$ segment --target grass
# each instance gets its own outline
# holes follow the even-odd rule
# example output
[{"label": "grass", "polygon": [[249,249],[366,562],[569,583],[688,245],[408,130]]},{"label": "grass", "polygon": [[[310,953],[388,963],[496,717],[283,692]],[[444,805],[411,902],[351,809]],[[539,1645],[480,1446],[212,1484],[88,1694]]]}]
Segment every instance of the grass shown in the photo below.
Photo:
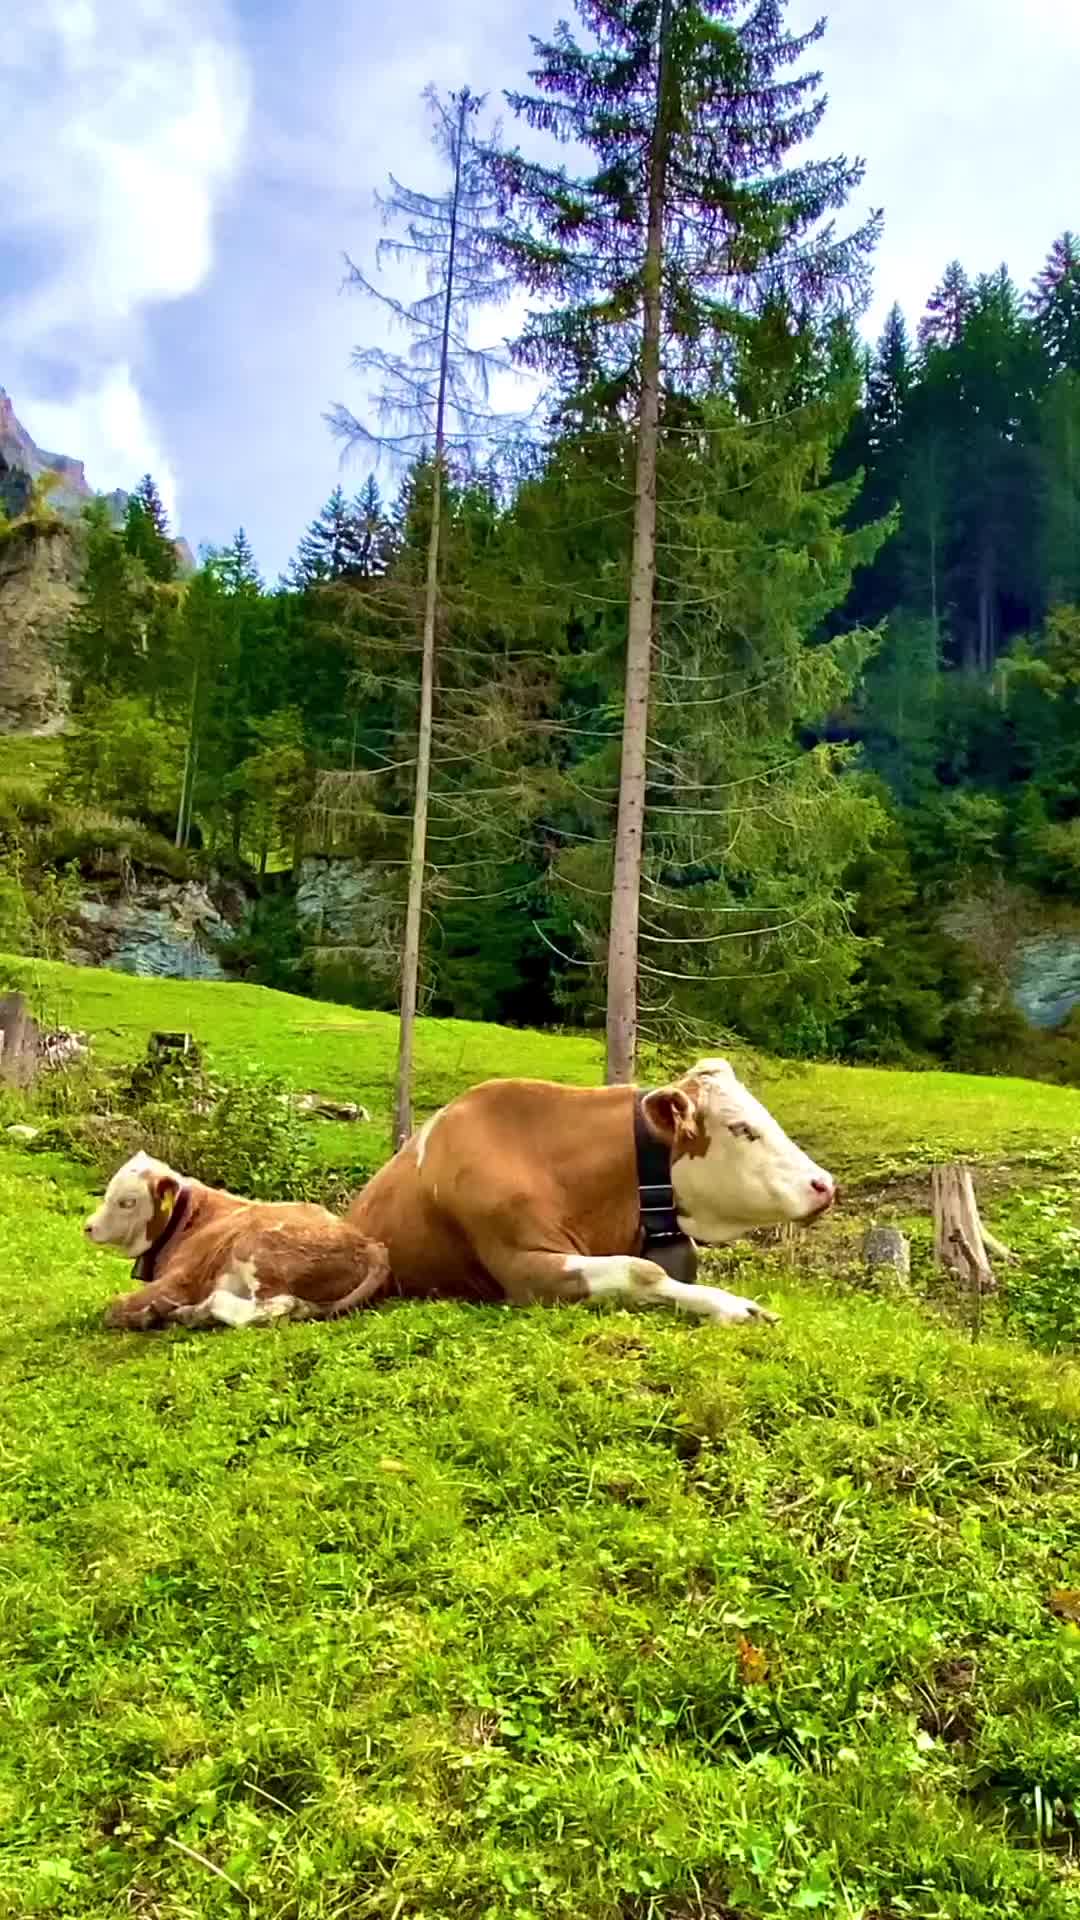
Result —
[{"label": "grass", "polygon": [[14,785],[23,792],[33,789],[43,795],[61,770],[63,762],[62,740],[57,736],[7,735],[0,735],[0,799],[9,787]]},{"label": "grass", "polygon": [[[151,1029],[187,1029],[211,1042],[216,1062],[230,1074],[257,1070],[279,1076],[298,1090],[310,1088],[369,1107],[380,1148],[387,1147],[397,1032],[395,1018],[235,984],[146,979],[46,962],[3,961],[1,977],[26,988],[47,1016],[90,1031],[99,1057],[115,1063],[140,1057]],[[1080,1090],[1022,1080],[823,1065],[796,1067],[768,1066],[761,1091],[791,1132],[846,1179],[871,1180],[882,1172],[922,1167],[946,1153],[987,1161],[1056,1163],[1080,1138]],[[499,1073],[552,1078],[571,1084],[596,1084],[603,1077],[601,1039],[580,1033],[559,1035],[451,1020],[427,1020],[420,1028],[417,1064],[417,1112],[423,1117],[469,1084]],[[327,1128],[324,1137],[340,1143],[341,1135]]]},{"label": "grass", "polygon": [[[1080,1915],[1080,1631],[1068,1613],[1080,1611],[1080,1364],[993,1332],[975,1341],[925,1301],[889,1302],[852,1286],[816,1234],[795,1266],[754,1247],[736,1254],[737,1285],[781,1307],[781,1328],[735,1332],[625,1311],[508,1312],[405,1304],[331,1328],[122,1339],[101,1330],[100,1307],[125,1270],[81,1242],[85,1176],[62,1159],[0,1149],[0,1915],[152,1920],[768,1920],[805,1912],[863,1920],[1073,1920]],[[135,1057],[151,1026],[190,1026],[230,1071],[255,1063],[293,1083],[366,1099],[384,1125],[393,1023],[263,992],[36,968],[36,990],[115,1059]],[[796,1133],[834,1146],[871,1191],[888,1156],[908,1168],[940,1143],[1023,1173],[1033,1158],[1071,1165],[1080,1097],[1060,1088],[819,1069],[770,1077],[767,1098]],[[488,1072],[539,1072],[584,1082],[599,1076],[595,1042],[430,1022],[420,1036],[425,1105]]]}]

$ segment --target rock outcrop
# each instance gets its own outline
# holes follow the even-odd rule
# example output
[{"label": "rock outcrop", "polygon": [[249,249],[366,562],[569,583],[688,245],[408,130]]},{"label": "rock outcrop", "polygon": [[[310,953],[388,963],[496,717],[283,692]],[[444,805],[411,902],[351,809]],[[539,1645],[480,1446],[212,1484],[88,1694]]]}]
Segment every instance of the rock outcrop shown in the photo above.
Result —
[{"label": "rock outcrop", "polygon": [[[0,732],[44,732],[62,725],[66,696],[59,655],[60,633],[75,601],[83,565],[81,511],[95,496],[80,460],[40,449],[16,416],[8,394],[0,387],[0,520],[13,521],[0,534]],[[48,496],[48,516],[20,520],[31,503],[34,485],[44,474],[56,476]],[[122,524],[129,496],[119,490],[103,496],[114,524]],[[195,565],[186,542],[175,542],[182,573]]]},{"label": "rock outcrop", "polygon": [[77,964],[106,967],[134,975],[221,981],[228,976],[220,958],[220,947],[234,935],[246,916],[247,900],[241,891],[214,878],[178,880],[144,871],[123,892],[87,893],[77,910],[75,934],[68,948],[68,958]]},{"label": "rock outcrop", "polygon": [[81,539],[78,527],[62,524],[47,528],[26,522],[7,528],[0,539],[0,732],[48,732],[61,725],[67,699],[61,659],[61,637],[64,624],[75,604],[81,567]]},{"label": "rock outcrop", "polygon": [[[51,453],[39,448],[17,418],[9,396],[0,387],[0,500],[9,518],[15,518],[25,511],[30,502],[34,482],[47,472],[56,475],[56,482],[50,492],[50,505],[64,517],[75,518],[94,494],[86,479],[83,462],[67,455]],[[117,525],[123,520],[128,498],[126,493],[119,490],[103,496]]]},{"label": "rock outcrop", "polygon": [[372,982],[393,992],[400,968],[400,929],[381,874],[357,859],[313,855],[302,859],[297,876],[296,917],[305,952],[313,966],[316,980],[359,969]]}]

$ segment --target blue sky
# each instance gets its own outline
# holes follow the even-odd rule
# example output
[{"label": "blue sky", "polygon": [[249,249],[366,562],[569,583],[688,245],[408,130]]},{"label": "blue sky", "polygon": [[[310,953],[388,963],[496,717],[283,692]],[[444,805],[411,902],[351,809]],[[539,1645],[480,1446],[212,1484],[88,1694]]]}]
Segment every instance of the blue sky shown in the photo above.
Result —
[{"label": "blue sky", "polygon": [[[451,13],[437,0],[123,0],[38,0],[7,22],[0,50],[0,380],[38,443],[83,458],[94,486],[130,486],[147,467],[159,478],[179,527],[193,544],[225,540],[244,523],[266,574],[275,576],[339,475],[339,452],[321,417],[332,401],[361,402],[348,362],[353,342],[372,335],[370,309],[340,291],[343,250],[369,262],[379,230],[371,199],[391,168],[412,185],[436,184],[420,93],[427,81],[498,91],[524,77],[530,30],[543,34],[566,5],[459,0]],[[833,0],[820,57],[830,98],[824,147],[867,159],[865,202],[887,211],[869,332],[896,298],[915,320],[947,260],[957,254],[973,273],[1006,261],[1026,283],[1063,227],[1080,228],[1080,173],[1075,98],[1080,69],[1080,8],[1066,0]],[[820,11],[806,0],[790,0],[789,24],[805,25]],[[350,491],[365,477],[363,462],[341,476]]]}]

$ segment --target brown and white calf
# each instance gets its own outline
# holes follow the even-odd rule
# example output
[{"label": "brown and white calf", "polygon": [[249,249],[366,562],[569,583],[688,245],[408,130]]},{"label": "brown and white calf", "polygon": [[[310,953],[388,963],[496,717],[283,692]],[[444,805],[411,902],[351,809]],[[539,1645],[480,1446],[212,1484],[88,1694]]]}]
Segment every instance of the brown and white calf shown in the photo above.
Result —
[{"label": "brown and white calf", "polygon": [[667,1180],[670,1226],[694,1243],[724,1247],[749,1230],[789,1222],[809,1222],[827,1211],[836,1196],[833,1178],[789,1139],[772,1115],[745,1089],[726,1060],[707,1058],[674,1083],[643,1095],[626,1086],[584,1089],[513,1079],[485,1082],[456,1099],[430,1119],[357,1196],[348,1211],[352,1223],[388,1248],[395,1295],[462,1297],[522,1304],[620,1296],[633,1303],[660,1302],[725,1322],[776,1318],[755,1303],[716,1287],[687,1282],[644,1255],[643,1199],[634,1127],[660,1155]]},{"label": "brown and white calf", "polygon": [[87,1239],[135,1261],[140,1287],[111,1301],[104,1316],[109,1327],[140,1330],[174,1321],[191,1326],[217,1323],[232,1326],[262,1324],[284,1318],[331,1319],[367,1305],[391,1285],[387,1251],[354,1226],[316,1205],[252,1202],[184,1177],[162,1163],[139,1152],[112,1177],[100,1208],[84,1223]]}]

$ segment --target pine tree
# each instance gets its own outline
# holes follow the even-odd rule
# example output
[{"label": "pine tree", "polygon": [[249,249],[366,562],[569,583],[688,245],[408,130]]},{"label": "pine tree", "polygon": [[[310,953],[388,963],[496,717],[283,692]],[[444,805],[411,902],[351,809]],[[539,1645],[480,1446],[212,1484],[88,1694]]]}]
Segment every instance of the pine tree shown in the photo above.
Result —
[{"label": "pine tree", "polygon": [[383,505],[381,494],[374,475],[370,475],[351,505],[352,536],[355,555],[355,573],[358,578],[366,581],[378,578],[384,573],[392,553],[393,537],[391,525]]},{"label": "pine tree", "polygon": [[491,267],[485,248],[485,228],[492,206],[471,127],[484,102],[466,87],[443,104],[431,88],[426,95],[434,115],[434,142],[446,165],[450,184],[437,196],[406,187],[391,175],[391,197],[382,203],[385,218],[403,224],[406,237],[383,240],[378,253],[411,264],[426,263],[428,293],[408,303],[377,289],[357,267],[350,265],[351,285],[375,300],[413,339],[406,356],[383,348],[357,348],[353,365],[381,382],[373,404],[382,427],[376,431],[339,404],[329,416],[333,430],[350,444],[365,443],[403,459],[418,461],[430,450],[430,518],[423,593],[420,692],[409,882],[402,959],[399,1042],[394,1124],[395,1146],[411,1133],[413,1040],[418,993],[430,778],[443,507],[450,454],[469,455],[493,426],[485,405],[488,376],[499,359],[474,347],[469,338],[469,320],[477,306],[505,298],[510,282]]},{"label": "pine tree", "polygon": [[1037,330],[1052,370],[1080,373],[1080,240],[1067,230],[1056,240],[1045,265],[1037,277],[1029,299]]},{"label": "pine tree", "polygon": [[924,355],[933,349],[947,349],[958,345],[974,301],[974,294],[964,269],[958,260],[954,260],[947,266],[942,280],[928,299],[926,312],[918,329],[918,344]]},{"label": "pine tree", "polygon": [[914,367],[905,318],[899,305],[894,305],[888,315],[875,353],[871,361],[867,383],[866,408],[870,423],[869,444],[871,452],[879,461],[892,458],[901,435],[914,380]]},{"label": "pine tree", "polygon": [[152,476],[146,474],[130,498],[126,510],[123,538],[128,552],[143,563],[151,579],[164,583],[175,579],[179,559],[169,529],[165,509]]},{"label": "pine tree", "polygon": [[510,105],[530,126],[588,150],[592,164],[579,176],[510,151],[492,153],[505,216],[492,244],[540,304],[519,341],[520,358],[554,377],[569,416],[612,423],[627,406],[636,420],[635,505],[625,666],[624,708],[608,962],[608,1078],[631,1078],[636,1044],[640,899],[656,568],[657,460],[664,407],[674,393],[700,392],[722,379],[750,312],[788,308],[804,317],[842,304],[844,292],[862,290],[877,219],[849,240],[839,239],[828,215],[842,207],[863,170],[842,160],[784,164],[792,149],[815,133],[824,110],[817,73],[789,74],[824,32],[823,21],[801,37],[785,32],[782,0],[761,0],[744,12],[735,0],[577,0],[577,12],[593,44],[582,47],[563,26],[550,43],[535,43],[534,94],[510,94]]},{"label": "pine tree", "polygon": [[301,540],[289,574],[289,584],[301,590],[333,583],[349,577],[357,563],[356,512],[348,506],[341,485],[336,485],[319,515],[312,522]]}]

